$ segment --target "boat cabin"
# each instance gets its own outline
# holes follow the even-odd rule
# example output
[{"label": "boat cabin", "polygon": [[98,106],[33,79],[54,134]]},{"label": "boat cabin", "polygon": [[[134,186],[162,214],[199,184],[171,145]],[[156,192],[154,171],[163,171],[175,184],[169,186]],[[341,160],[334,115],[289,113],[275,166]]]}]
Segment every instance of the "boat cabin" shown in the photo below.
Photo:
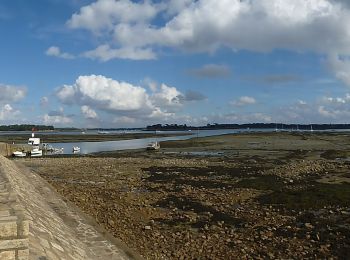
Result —
[{"label": "boat cabin", "polygon": [[40,138],[29,138],[28,140],[28,144],[33,146],[37,146],[40,145]]}]

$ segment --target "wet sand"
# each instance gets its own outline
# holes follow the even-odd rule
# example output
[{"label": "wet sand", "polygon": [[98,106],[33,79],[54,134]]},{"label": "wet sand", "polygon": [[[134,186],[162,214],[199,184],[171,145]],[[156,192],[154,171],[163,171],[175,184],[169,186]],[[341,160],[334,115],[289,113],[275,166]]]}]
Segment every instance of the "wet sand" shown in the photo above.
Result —
[{"label": "wet sand", "polygon": [[161,143],[161,150],[156,152],[132,151],[102,153],[86,157],[23,159],[16,159],[38,173],[57,189],[64,197],[74,203],[116,237],[148,259],[185,259],[298,258],[350,258],[350,163],[350,135],[346,133],[268,133],[227,135]]}]

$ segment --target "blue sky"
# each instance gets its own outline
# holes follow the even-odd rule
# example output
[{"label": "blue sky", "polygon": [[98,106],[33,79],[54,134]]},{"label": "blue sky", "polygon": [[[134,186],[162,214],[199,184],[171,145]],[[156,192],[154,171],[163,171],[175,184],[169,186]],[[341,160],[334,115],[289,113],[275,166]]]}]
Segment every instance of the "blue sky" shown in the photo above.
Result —
[{"label": "blue sky", "polygon": [[82,127],[140,127],[155,123],[172,123],[198,125],[214,123],[280,122],[285,123],[348,123],[350,118],[350,28],[350,6],[347,1],[331,0],[152,0],[145,1],[119,0],[1,0],[0,5],[0,30],[2,35],[0,43],[0,124],[29,123]]}]

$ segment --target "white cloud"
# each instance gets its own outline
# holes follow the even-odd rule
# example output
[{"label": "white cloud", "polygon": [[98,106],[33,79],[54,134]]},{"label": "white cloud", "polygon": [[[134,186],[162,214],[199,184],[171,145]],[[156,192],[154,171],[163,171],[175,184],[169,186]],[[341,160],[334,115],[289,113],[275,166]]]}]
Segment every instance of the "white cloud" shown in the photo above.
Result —
[{"label": "white cloud", "polygon": [[89,119],[97,119],[98,117],[97,113],[92,109],[88,106],[85,105],[81,107],[81,111],[84,117],[84,118]]},{"label": "white cloud", "polygon": [[[336,0],[200,0],[133,1],[128,0],[99,0],[83,7],[66,22],[70,29],[84,29],[92,32],[94,36],[99,37],[99,44],[95,49],[84,52],[82,56],[103,61],[114,59],[155,59],[162,48],[170,48],[190,52],[213,52],[223,47],[234,51],[243,50],[258,52],[268,52],[278,49],[282,49],[297,52],[311,52],[329,56],[329,64],[336,76],[350,86],[350,68],[348,58],[350,54],[350,32],[348,28],[350,21],[350,7],[346,1]],[[61,55],[59,49],[51,49],[52,55]],[[288,80],[284,78],[271,80]]]},{"label": "white cloud", "polygon": [[119,82],[109,78],[99,75],[92,75],[90,76],[80,76],[73,85],[65,85],[56,92],[58,98],[64,103],[69,104],[76,103],[80,105],[85,105],[97,108],[102,110],[119,112],[126,111],[149,111],[153,107],[146,92],[143,88],[124,82]]},{"label": "white cloud", "polygon": [[343,97],[331,97],[327,96],[323,97],[322,102],[323,103],[329,105],[329,104],[334,105],[340,105],[348,103],[350,103],[350,94],[348,93]]},{"label": "white cloud", "polygon": [[247,96],[243,96],[241,97],[237,100],[232,101],[231,104],[232,105],[237,106],[241,106],[252,105],[256,103],[256,102],[255,98]]},{"label": "white cloud", "polygon": [[194,1],[192,0],[168,0],[170,1],[166,1],[165,6],[166,4],[166,11],[169,16],[172,16],[177,14],[183,10],[189,7]]},{"label": "white cloud", "polygon": [[74,55],[68,53],[62,52],[61,51],[59,47],[55,46],[52,46],[48,48],[45,53],[47,54],[45,55],[57,57],[65,59],[73,59],[75,58]]},{"label": "white cloud", "polygon": [[175,87],[171,87],[164,84],[161,84],[159,92],[153,94],[152,99],[153,102],[156,106],[172,110],[172,109],[177,108],[182,106],[181,99],[182,94]]},{"label": "white cloud", "polygon": [[342,57],[337,54],[331,54],[330,56],[329,54],[328,62],[329,66],[334,73],[336,77],[337,78],[342,81],[347,85],[350,86],[350,57]]},{"label": "white cloud", "polygon": [[[114,42],[123,46],[134,46],[143,47],[152,45],[159,46],[173,47],[196,52],[213,51],[223,46],[235,49],[245,49],[255,51],[269,51],[277,48],[295,51],[304,51],[309,50],[323,53],[327,53],[331,50],[335,50],[339,53],[350,52],[350,35],[347,28],[350,20],[350,12],[338,3],[328,0],[253,0],[249,1],[233,0],[218,0],[179,1],[167,1],[167,7],[148,1],[137,3],[127,0],[118,1],[110,0],[101,0],[84,7],[77,13],[72,16],[68,23],[71,28],[84,28],[93,32],[114,31]],[[154,18],[163,12],[172,14],[163,26],[156,25]],[[330,41],[324,40],[325,34]]]},{"label": "white cloud", "polygon": [[0,82],[0,103],[9,102],[17,102],[24,98],[26,96],[27,92],[27,88],[25,87],[21,87],[8,85],[2,84]]},{"label": "white cloud", "polygon": [[314,123],[342,123],[350,121],[350,94],[346,94],[342,97],[330,97],[328,96],[322,97],[315,101],[306,103],[306,102],[300,100],[294,104],[287,106],[275,109],[272,112],[274,119],[279,122],[292,123],[307,123],[305,124]]},{"label": "white cloud", "polygon": [[136,3],[128,0],[121,0],[117,1],[113,0],[99,0],[91,4],[83,7],[82,7],[78,13],[73,14],[71,18],[66,24],[71,28],[84,28],[97,33],[102,30],[105,31],[112,30],[114,25],[120,23],[143,23],[149,21],[158,14],[157,5],[152,4],[151,1],[144,1],[140,3]]},{"label": "white cloud", "polygon": [[48,97],[44,96],[40,99],[40,105],[45,107],[46,106],[49,104],[49,100]]},{"label": "white cloud", "polygon": [[157,58],[155,54],[151,49],[147,48],[143,48],[125,47],[117,49],[112,49],[108,44],[104,44],[97,47],[96,49],[88,51],[84,53],[83,54],[84,57],[92,59],[96,59],[104,62],[108,61],[112,59],[120,58],[120,59],[143,60],[149,60]]},{"label": "white cloud", "polygon": [[78,105],[82,106],[82,112],[85,116],[94,117],[96,110],[101,110],[115,115],[124,116],[131,118],[151,118],[163,116],[168,117],[173,115],[174,110],[178,111],[183,105],[182,93],[175,88],[163,84],[157,89],[149,94],[145,88],[124,82],[120,82],[100,75],[92,75],[88,76],[80,76],[73,85],[65,85],[56,90],[56,97],[63,103],[69,105]]},{"label": "white cloud", "polygon": [[20,113],[18,110],[14,110],[10,104],[6,104],[0,108],[0,120],[6,120],[11,119],[16,116]]}]

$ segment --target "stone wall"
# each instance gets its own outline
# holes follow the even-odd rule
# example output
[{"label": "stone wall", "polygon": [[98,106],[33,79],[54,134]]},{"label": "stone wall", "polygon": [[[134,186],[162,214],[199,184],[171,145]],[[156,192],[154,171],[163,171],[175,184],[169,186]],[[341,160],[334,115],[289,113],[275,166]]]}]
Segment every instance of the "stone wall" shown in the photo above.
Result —
[{"label": "stone wall", "polygon": [[0,259],[13,260],[27,260],[29,255],[28,243],[29,229],[29,224],[28,220],[25,215],[23,208],[19,204],[16,196],[5,174],[0,172]]},{"label": "stone wall", "polygon": [[10,144],[2,143],[0,143],[0,155],[4,156],[8,156],[12,154],[12,149]]},{"label": "stone wall", "polygon": [[83,214],[80,210],[64,201],[51,187],[46,181],[20,163],[23,159],[19,159],[17,163],[0,155],[0,260],[58,260],[62,259],[69,260],[118,260],[141,259],[127,248],[120,244],[114,239],[106,235],[104,230],[100,230],[94,221]]}]

